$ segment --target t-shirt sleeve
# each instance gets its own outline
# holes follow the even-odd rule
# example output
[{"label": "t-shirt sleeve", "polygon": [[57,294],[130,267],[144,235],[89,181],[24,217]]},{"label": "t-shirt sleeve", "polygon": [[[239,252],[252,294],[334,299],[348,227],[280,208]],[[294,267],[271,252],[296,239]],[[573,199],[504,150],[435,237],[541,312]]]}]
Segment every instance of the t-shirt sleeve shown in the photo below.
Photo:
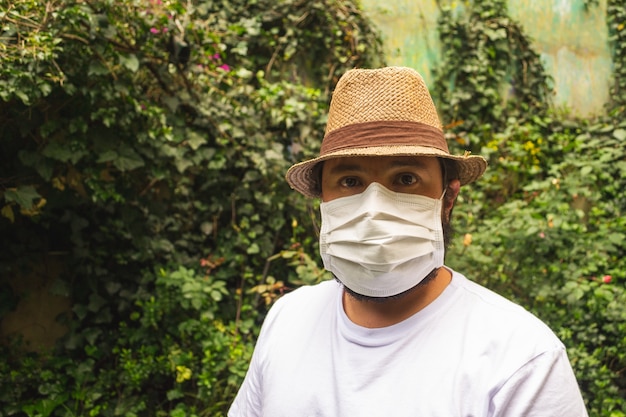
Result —
[{"label": "t-shirt sleeve", "polygon": [[264,323],[252,357],[250,363],[249,367],[243,382],[228,412],[228,417],[258,417],[262,416],[262,384],[261,359],[263,355],[263,342],[264,334],[271,321],[270,317],[274,312],[270,310],[270,314]]},{"label": "t-shirt sleeve", "polygon": [[521,416],[530,417],[589,417],[574,374],[564,348],[559,348],[554,350],[545,352],[531,360],[514,373],[495,394],[491,400],[489,416],[496,417],[517,417]]},{"label": "t-shirt sleeve", "polygon": [[258,370],[258,365],[255,360],[255,356],[254,354],[247,373],[247,374],[228,412],[228,417],[259,417],[262,415],[261,386],[259,378],[260,378],[260,374]]},{"label": "t-shirt sleeve", "polygon": [[266,350],[265,343],[277,317],[284,304],[284,299],[279,299],[271,308],[262,326],[247,373],[241,386],[228,412],[228,417],[260,417],[263,413],[263,360]]}]

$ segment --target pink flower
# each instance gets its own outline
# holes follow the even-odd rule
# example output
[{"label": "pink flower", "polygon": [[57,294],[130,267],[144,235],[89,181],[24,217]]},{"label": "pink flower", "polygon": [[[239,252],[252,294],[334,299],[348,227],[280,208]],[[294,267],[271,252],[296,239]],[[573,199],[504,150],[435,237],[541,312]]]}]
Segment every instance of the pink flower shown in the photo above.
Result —
[{"label": "pink flower", "polygon": [[544,232],[540,232],[538,236],[543,239],[545,238],[545,234]]},{"label": "pink flower", "polygon": [[602,278],[602,282],[606,284],[609,284],[612,280],[612,276],[610,275],[604,275]]},{"label": "pink flower", "polygon": [[156,34],[160,33],[159,29],[153,27],[153,28],[150,29],[150,31],[152,34]]},{"label": "pink flower", "polygon": [[218,67],[217,68],[221,69],[227,72],[230,71],[230,67],[226,64],[224,64]]}]

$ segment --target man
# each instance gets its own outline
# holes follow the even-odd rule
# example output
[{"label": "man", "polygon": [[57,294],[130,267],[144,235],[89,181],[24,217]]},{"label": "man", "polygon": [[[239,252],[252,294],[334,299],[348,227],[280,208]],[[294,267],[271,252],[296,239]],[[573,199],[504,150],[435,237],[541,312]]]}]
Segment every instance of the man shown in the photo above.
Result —
[{"label": "man", "polygon": [[339,80],[333,95],[320,157],[291,166],[285,177],[292,187],[307,197],[321,197],[320,249],[324,265],[337,279],[298,289],[276,301],[265,321],[247,375],[228,416],[298,417],[303,416],[418,416],[425,417],[534,416],[575,417],[588,415],[563,345],[547,326],[525,310],[444,266],[444,243],[454,202],[461,186],[480,178],[488,165],[481,156],[450,155],[432,99],[420,75],[411,69],[393,67],[373,70],[350,70]]}]

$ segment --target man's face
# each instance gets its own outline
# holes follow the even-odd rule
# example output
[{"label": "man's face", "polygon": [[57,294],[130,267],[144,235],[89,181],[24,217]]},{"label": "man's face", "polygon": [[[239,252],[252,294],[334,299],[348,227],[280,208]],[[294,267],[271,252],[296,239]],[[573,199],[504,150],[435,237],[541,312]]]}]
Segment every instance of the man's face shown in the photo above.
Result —
[{"label": "man's face", "polygon": [[349,157],[332,159],[325,161],[322,171],[322,178],[321,195],[322,201],[326,202],[339,198],[361,193],[372,183],[376,182],[395,192],[421,195],[436,199],[440,198],[443,192],[442,173],[439,161],[434,157],[404,156],[374,156],[370,157]]},{"label": "man's face", "polygon": [[[322,169],[321,192],[321,199],[325,202],[363,192],[372,182],[376,182],[395,192],[421,195],[437,199],[442,196],[444,184],[441,165],[437,157],[413,156],[373,156],[371,157],[348,157],[332,159],[325,161]],[[458,179],[453,179],[447,186],[442,211],[442,221],[446,246],[450,243],[452,232],[450,218],[454,202],[460,190],[460,183]]]},{"label": "man's face", "polygon": [[[348,157],[332,159],[325,161],[322,167],[321,184],[321,198],[323,202],[328,202],[338,198],[350,196],[361,193],[372,183],[376,182],[394,192],[420,195],[435,199],[441,198],[444,188],[441,162],[436,157],[398,156],[382,156],[378,157]],[[444,232],[444,241],[448,244],[451,234],[450,216],[454,202],[460,188],[460,183],[457,178],[448,183],[442,209],[442,224]],[[358,294],[346,287],[346,291],[354,297],[361,300],[376,300],[381,302],[393,297],[369,297]],[[435,271],[413,288],[430,281],[429,277],[435,277]]]}]

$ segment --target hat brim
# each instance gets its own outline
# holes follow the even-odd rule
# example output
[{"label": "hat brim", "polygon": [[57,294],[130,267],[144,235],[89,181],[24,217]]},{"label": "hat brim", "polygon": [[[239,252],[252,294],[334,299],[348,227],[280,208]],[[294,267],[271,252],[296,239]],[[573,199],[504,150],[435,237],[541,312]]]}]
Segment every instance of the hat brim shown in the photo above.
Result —
[{"label": "hat brim", "polygon": [[384,146],[353,148],[336,151],[305,161],[297,163],[290,167],[285,176],[286,180],[293,189],[308,197],[319,197],[320,190],[318,174],[315,169],[316,165],[326,160],[343,157],[380,156],[428,156],[446,158],[457,162],[459,180],[462,185],[470,183],[481,177],[487,168],[487,160],[481,156],[469,155],[456,156],[439,149],[431,147],[410,145]]}]

